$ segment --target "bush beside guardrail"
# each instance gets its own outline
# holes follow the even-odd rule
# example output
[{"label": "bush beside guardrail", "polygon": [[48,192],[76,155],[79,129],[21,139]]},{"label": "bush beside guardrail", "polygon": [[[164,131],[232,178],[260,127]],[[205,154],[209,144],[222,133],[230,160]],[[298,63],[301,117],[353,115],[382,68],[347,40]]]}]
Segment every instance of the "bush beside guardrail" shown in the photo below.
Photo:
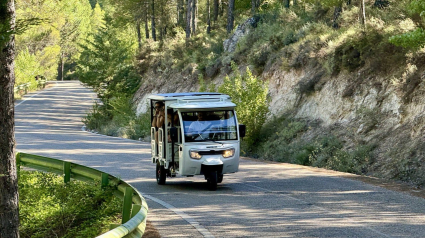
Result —
[{"label": "bush beside guardrail", "polygon": [[[27,94],[32,84],[33,83],[29,82],[27,83],[21,84],[15,87],[14,88],[14,93],[17,94],[22,95],[20,96]],[[47,83],[47,80],[43,79],[41,79],[36,81],[37,85],[37,89],[44,89]]]},{"label": "bush beside guardrail", "polygon": [[122,224],[111,224],[111,230],[97,237],[98,238],[113,238],[130,237],[139,238],[143,236],[146,226],[146,222],[148,207],[145,200],[137,190],[125,182],[113,176],[95,169],[87,167],[74,163],[46,157],[24,153],[17,153],[16,157],[17,165],[31,168],[42,171],[55,173],[64,176],[64,181],[65,183],[69,182],[71,178],[84,181],[100,181],[101,187],[108,186],[109,183],[117,184],[117,189],[114,193],[116,196],[123,199]]}]

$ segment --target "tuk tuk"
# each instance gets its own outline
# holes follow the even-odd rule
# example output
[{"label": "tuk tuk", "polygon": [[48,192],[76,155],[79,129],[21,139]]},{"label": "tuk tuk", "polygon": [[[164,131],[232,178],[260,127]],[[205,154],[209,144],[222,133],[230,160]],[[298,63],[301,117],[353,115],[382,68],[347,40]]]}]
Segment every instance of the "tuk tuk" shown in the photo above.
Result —
[{"label": "tuk tuk", "polygon": [[152,121],[151,134],[152,162],[156,164],[156,178],[159,185],[165,184],[167,177],[184,176],[191,177],[197,175],[204,175],[209,190],[217,190],[217,183],[222,183],[224,174],[234,173],[238,171],[240,152],[240,139],[245,136],[246,129],[244,125],[239,125],[235,111],[236,106],[228,95],[219,93],[204,93],[194,92],[192,93],[175,93],[153,94],[148,97]]}]

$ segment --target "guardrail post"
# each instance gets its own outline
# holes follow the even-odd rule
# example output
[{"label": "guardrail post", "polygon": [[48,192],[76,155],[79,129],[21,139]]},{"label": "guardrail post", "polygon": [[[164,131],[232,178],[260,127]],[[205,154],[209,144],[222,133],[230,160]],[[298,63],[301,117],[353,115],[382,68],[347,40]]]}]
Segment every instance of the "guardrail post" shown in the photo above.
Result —
[{"label": "guardrail post", "polygon": [[133,204],[132,206],[131,213],[131,217],[134,217],[140,210],[142,206],[137,204]]},{"label": "guardrail post", "polygon": [[15,156],[16,158],[16,162],[18,166],[21,162],[21,155],[19,152],[15,154],[17,155]]},{"label": "guardrail post", "polygon": [[132,199],[133,194],[133,190],[131,187],[127,187],[125,188],[123,205],[122,218],[122,224],[126,223],[129,219],[130,220],[131,213]]},{"label": "guardrail post", "polygon": [[109,177],[107,173],[102,173],[101,176],[101,187],[103,188],[107,186],[108,186],[109,182]]},{"label": "guardrail post", "polygon": [[69,162],[64,161],[63,164],[64,179],[64,183],[66,183],[70,182],[71,172],[71,163]]},{"label": "guardrail post", "polygon": [[17,175],[19,179],[20,176],[20,169],[21,159],[21,155],[18,151],[18,154],[17,152],[15,156],[16,160],[17,170]]}]

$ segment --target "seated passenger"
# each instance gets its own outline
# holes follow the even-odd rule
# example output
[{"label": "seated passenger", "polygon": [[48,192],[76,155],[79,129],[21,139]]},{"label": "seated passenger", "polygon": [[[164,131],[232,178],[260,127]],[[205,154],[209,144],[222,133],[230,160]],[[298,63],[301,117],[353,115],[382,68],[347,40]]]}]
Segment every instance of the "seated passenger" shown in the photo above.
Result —
[{"label": "seated passenger", "polygon": [[[175,126],[179,126],[179,121],[178,114],[173,112],[173,109],[168,109],[167,112],[167,123],[168,121],[167,127]],[[168,142],[172,142],[170,135],[169,129],[168,131]]]},{"label": "seated passenger", "polygon": [[153,116],[152,124],[151,126],[156,128],[155,139],[156,143],[158,143],[158,128],[160,128],[163,126],[165,119],[165,110],[164,103],[160,101],[157,101],[155,104],[155,112]]}]

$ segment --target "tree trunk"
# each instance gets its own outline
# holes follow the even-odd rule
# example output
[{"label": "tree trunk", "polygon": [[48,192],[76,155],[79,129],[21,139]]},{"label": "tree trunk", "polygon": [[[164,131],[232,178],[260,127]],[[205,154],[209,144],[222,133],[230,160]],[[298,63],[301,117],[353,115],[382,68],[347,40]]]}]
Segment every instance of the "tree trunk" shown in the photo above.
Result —
[{"label": "tree trunk", "polygon": [[[0,201],[0,238],[19,238],[19,204],[17,172],[15,153],[14,122],[14,83],[15,79],[14,70],[14,58],[15,44],[14,35],[10,32],[4,32],[4,28],[0,30],[2,36],[0,39],[0,124]],[[15,30],[15,9],[13,0],[7,0],[0,3],[0,24],[7,30]]]},{"label": "tree trunk", "polygon": [[151,20],[152,36],[152,38],[155,42],[156,40],[156,36],[155,21],[155,8],[154,6],[155,0],[152,0],[151,7],[152,12],[151,15],[152,15]]},{"label": "tree trunk", "polygon": [[219,12],[219,0],[214,0],[213,5],[213,21],[216,22],[218,18]]},{"label": "tree trunk", "polygon": [[284,6],[285,8],[289,8],[290,4],[290,0],[284,0]]},{"label": "tree trunk", "polygon": [[296,6],[297,4],[297,0],[293,0],[293,6]]},{"label": "tree trunk", "polygon": [[192,0],[192,35],[194,36],[196,35],[197,25],[197,0]]},{"label": "tree trunk", "polygon": [[333,21],[332,26],[334,29],[338,29],[339,27],[339,25],[338,20],[341,14],[342,10],[342,6],[340,4],[339,6],[335,6],[333,17]]},{"label": "tree trunk", "polygon": [[365,4],[364,0],[360,0],[359,15],[359,21],[360,23],[364,28],[366,20],[365,13]]},{"label": "tree trunk", "polygon": [[257,0],[251,0],[251,14],[254,15],[255,15],[257,6],[256,7]]},{"label": "tree trunk", "polygon": [[190,38],[191,34],[191,28],[192,6],[192,0],[187,0],[186,17],[186,42],[187,44],[187,40]]},{"label": "tree trunk", "polygon": [[211,19],[210,8],[210,0],[207,0],[207,34],[210,34],[211,32],[211,21],[210,17]]},{"label": "tree trunk", "polygon": [[138,43],[139,49],[140,50],[142,46],[142,41],[141,37],[142,39],[141,32],[141,25],[139,20],[137,20],[136,27],[137,35],[138,39]]},{"label": "tree trunk", "polygon": [[228,12],[227,23],[227,32],[228,34],[232,32],[234,25],[234,6],[235,0],[229,0]]},{"label": "tree trunk", "polygon": [[178,25],[183,27],[185,26],[184,19],[184,0],[179,0],[177,1],[178,3]]},{"label": "tree trunk", "polygon": [[225,5],[223,2],[223,0],[219,0],[219,16],[223,16],[225,9],[224,5]]},{"label": "tree trunk", "polygon": [[64,54],[62,51],[60,58],[60,78],[62,82],[64,79]]},{"label": "tree trunk", "polygon": [[145,35],[146,39],[149,39],[149,33],[148,18],[148,14],[146,11],[145,22]]},{"label": "tree trunk", "polygon": [[162,20],[164,15],[164,9],[163,4],[159,4],[160,10],[160,15],[161,17],[159,19],[159,39],[162,43],[165,38],[165,31],[164,27],[165,28],[164,24]]}]

